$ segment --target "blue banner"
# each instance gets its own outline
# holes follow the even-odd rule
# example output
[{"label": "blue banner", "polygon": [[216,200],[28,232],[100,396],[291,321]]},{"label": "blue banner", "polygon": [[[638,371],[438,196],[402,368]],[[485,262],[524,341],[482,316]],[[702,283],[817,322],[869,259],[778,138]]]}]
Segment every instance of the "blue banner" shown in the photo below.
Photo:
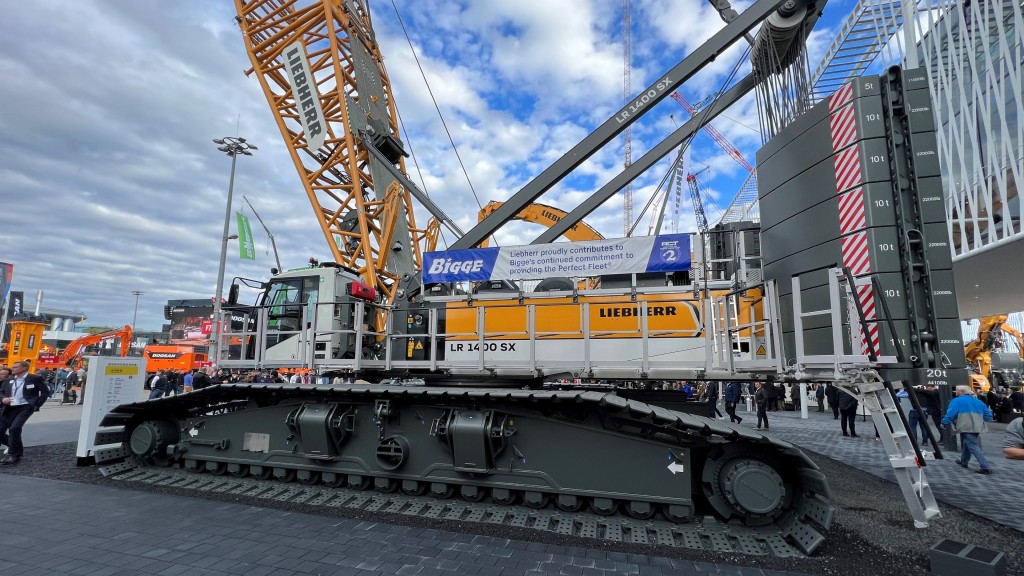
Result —
[{"label": "blue banner", "polygon": [[470,281],[503,280],[524,280],[560,276],[576,277],[634,273],[686,271],[690,269],[690,238],[688,234],[665,235],[571,243],[562,242],[550,244],[433,252],[424,253],[423,280],[424,284]]}]

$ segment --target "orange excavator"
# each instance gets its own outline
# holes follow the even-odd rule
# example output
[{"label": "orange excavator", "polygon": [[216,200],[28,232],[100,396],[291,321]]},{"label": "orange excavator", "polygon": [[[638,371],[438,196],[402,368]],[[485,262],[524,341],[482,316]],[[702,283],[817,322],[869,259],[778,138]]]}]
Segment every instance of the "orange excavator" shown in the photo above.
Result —
[{"label": "orange excavator", "polygon": [[120,338],[119,352],[122,357],[127,356],[130,350],[133,333],[131,326],[127,325],[121,328],[94,334],[88,334],[70,343],[62,352],[59,359],[59,366],[68,367],[73,367],[79,363],[82,355],[86,348],[112,338]]}]

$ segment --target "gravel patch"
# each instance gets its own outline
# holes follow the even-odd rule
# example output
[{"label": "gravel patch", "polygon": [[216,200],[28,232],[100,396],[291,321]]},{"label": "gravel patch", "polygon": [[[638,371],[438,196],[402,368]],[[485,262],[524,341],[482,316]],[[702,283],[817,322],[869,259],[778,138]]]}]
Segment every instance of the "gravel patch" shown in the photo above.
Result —
[{"label": "gravel patch", "polygon": [[[597,549],[754,568],[836,576],[925,575],[930,574],[927,549],[946,538],[1002,551],[1007,554],[1007,569],[1010,574],[1024,573],[1024,533],[939,502],[943,517],[933,521],[928,529],[915,529],[898,486],[870,474],[808,451],[808,455],[820,466],[830,480],[837,512],[826,542],[813,557],[790,559],[729,554],[601,541],[494,525],[447,521],[339,508],[326,509],[307,505],[212,493],[197,494],[187,490],[134,483],[127,485],[102,477],[96,467],[76,467],[75,462],[75,443],[30,447],[19,465],[0,467],[0,474],[12,474],[239,503],[261,507],[435,529],[575,547],[584,555],[586,549]],[[993,502],[1016,502],[1019,494],[993,495]]]}]

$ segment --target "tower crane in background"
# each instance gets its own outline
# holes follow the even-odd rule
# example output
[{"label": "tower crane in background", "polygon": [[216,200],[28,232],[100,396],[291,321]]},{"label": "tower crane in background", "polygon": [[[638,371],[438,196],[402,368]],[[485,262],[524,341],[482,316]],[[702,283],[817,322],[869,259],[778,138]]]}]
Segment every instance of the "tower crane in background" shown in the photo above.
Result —
[{"label": "tower crane in background", "polygon": [[705,237],[709,229],[709,223],[704,210],[703,205],[700,188],[697,176],[709,169],[706,167],[695,173],[691,173],[687,175],[686,180],[691,196],[698,229],[702,237]]},{"label": "tower crane in background", "polygon": [[[754,172],[754,167],[747,162],[738,148],[734,145],[711,124],[708,123],[703,126],[702,130],[706,133],[731,157],[746,170],[749,172]],[[690,103],[677,91],[674,91],[671,95],[691,116],[695,116],[699,113],[699,109]]]}]

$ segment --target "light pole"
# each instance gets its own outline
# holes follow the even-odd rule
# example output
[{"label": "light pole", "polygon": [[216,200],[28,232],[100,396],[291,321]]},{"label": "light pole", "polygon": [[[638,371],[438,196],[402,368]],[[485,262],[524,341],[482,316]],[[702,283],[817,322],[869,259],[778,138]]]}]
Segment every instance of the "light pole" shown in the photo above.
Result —
[{"label": "light pole", "polygon": [[221,304],[229,234],[232,198],[236,163],[238,154],[252,156],[250,150],[259,150],[256,146],[247,143],[245,139],[240,137],[226,137],[212,141],[219,145],[217,149],[225,153],[232,158],[226,208],[224,222],[220,257],[214,304],[214,338],[211,343],[210,357],[219,364],[219,358],[221,339]]},{"label": "light pole", "polygon": [[139,297],[145,293],[139,290],[135,290],[130,293],[135,297],[135,304],[131,326],[134,335],[136,322]]}]

